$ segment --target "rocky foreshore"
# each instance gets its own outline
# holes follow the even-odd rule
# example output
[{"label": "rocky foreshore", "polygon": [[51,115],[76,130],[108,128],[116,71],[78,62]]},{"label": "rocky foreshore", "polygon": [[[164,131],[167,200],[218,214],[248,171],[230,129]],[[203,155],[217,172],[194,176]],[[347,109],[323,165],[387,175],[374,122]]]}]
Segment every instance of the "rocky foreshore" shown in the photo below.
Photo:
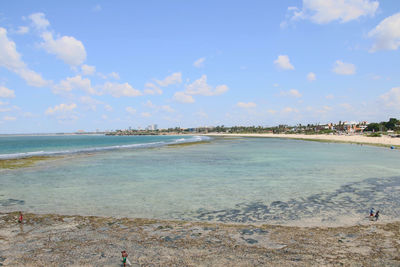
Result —
[{"label": "rocky foreshore", "polygon": [[133,266],[400,266],[400,222],[370,222],[366,224],[344,227],[297,227],[270,225],[254,225],[177,221],[168,221],[85,216],[74,216],[25,214],[22,225],[17,222],[18,213],[0,213],[0,266],[121,266],[121,251],[126,249]]}]

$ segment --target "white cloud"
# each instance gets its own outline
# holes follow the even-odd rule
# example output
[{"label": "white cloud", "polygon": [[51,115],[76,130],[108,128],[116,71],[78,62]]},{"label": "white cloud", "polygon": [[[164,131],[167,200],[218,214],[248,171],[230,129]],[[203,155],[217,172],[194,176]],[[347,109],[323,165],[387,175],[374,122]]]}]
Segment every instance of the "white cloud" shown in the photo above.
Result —
[{"label": "white cloud", "polygon": [[339,60],[337,60],[334,65],[334,67],[332,71],[338,74],[343,75],[351,75],[355,74],[356,70],[356,68],[354,64],[350,63],[346,63]]},{"label": "white cloud", "polygon": [[86,51],[84,46],[81,41],[78,40],[71,36],[62,36],[54,39],[53,34],[49,31],[46,30],[50,23],[45,17],[45,13],[34,13],[29,16],[35,28],[41,31],[41,36],[44,41],[40,44],[48,53],[56,55],[56,57],[62,60],[67,64],[73,66],[77,66],[81,64],[85,61],[86,57]]},{"label": "white cloud", "polygon": [[378,75],[371,74],[370,77],[372,80],[377,80],[382,79],[382,76]]},{"label": "white cloud", "polygon": [[307,79],[309,81],[315,81],[316,79],[316,74],[312,72],[310,72],[309,74],[308,72]]},{"label": "white cloud", "polygon": [[160,107],[161,110],[171,113],[172,113],[176,111],[171,107],[168,105],[164,105]]},{"label": "white cloud", "polygon": [[273,115],[276,114],[277,111],[275,110],[270,109],[266,111],[268,112],[268,113]]},{"label": "white cloud", "polygon": [[96,71],[96,67],[94,66],[90,66],[85,64],[81,66],[81,70],[83,75],[93,75]]},{"label": "white cloud", "polygon": [[54,106],[55,107],[50,107],[46,110],[45,114],[50,115],[56,114],[59,113],[67,113],[72,111],[78,106],[74,103],[70,104],[70,105],[62,103],[62,104]]},{"label": "white cloud", "polygon": [[58,93],[69,92],[74,89],[79,89],[84,91],[90,94],[99,94],[91,85],[91,80],[87,78],[82,78],[82,76],[78,75],[73,77],[69,77],[63,80],[58,84],[54,86],[54,93]]},{"label": "white cloud", "polygon": [[292,89],[288,91],[283,91],[281,92],[281,96],[288,96],[298,98],[300,98],[302,95],[299,91],[295,89]]},{"label": "white cloud", "polygon": [[29,16],[29,17],[32,21],[35,28],[39,30],[43,30],[47,28],[50,24],[48,20],[45,18],[45,14],[43,13],[35,13],[30,15]]},{"label": "white cloud", "polygon": [[156,108],[156,104],[155,106],[149,99],[144,105],[147,107],[152,108]]},{"label": "white cloud", "polygon": [[29,31],[29,27],[25,26],[20,26],[19,25],[18,30],[15,31],[15,33],[23,35],[23,34],[27,34]]},{"label": "white cloud", "polygon": [[8,102],[4,102],[0,101],[0,112],[8,112],[16,110],[20,110],[21,109],[17,106],[10,106]]},{"label": "white cloud", "polygon": [[224,93],[229,90],[228,86],[226,85],[219,85],[214,88],[211,86],[207,84],[207,77],[206,75],[202,75],[199,79],[194,81],[193,83],[186,86],[186,88],[185,93],[189,95],[199,95],[208,96],[219,95]]},{"label": "white cloud", "polygon": [[132,107],[129,106],[125,108],[126,112],[127,112],[132,115],[136,114],[136,109],[135,109]]},{"label": "white cloud", "polygon": [[279,84],[278,83],[274,83],[273,86],[274,87],[279,87]]},{"label": "white cloud", "polygon": [[279,55],[277,59],[274,62],[275,65],[279,68],[283,70],[294,70],[294,66],[290,63],[290,60],[288,56],[286,55]]},{"label": "white cloud", "polygon": [[327,95],[325,98],[328,99],[334,99],[334,95],[332,94]]},{"label": "white cloud", "polygon": [[151,114],[148,112],[142,112],[141,115],[143,117],[151,117]]},{"label": "white cloud", "polygon": [[195,67],[198,68],[204,67],[204,63],[206,59],[207,58],[203,57],[198,59],[193,63],[194,68]]},{"label": "white cloud", "polygon": [[158,106],[154,104],[149,100],[144,104],[147,108],[148,107],[157,111],[157,112],[161,110],[161,111],[165,111],[171,113],[175,112],[173,111],[175,110],[168,105],[166,105]]},{"label": "white cloud", "polygon": [[7,30],[3,28],[0,28],[0,64],[10,70],[17,72],[17,70],[26,68],[26,64],[21,60],[21,55],[17,52],[15,43],[7,38]]},{"label": "white cloud", "polygon": [[118,80],[120,79],[120,77],[118,73],[116,72],[111,72],[108,76],[111,78]]},{"label": "white cloud", "polygon": [[93,98],[89,96],[83,96],[81,97],[80,98],[80,102],[85,105],[86,105],[88,109],[95,111],[96,111],[97,107],[97,105],[102,104],[104,103],[100,101]]},{"label": "white cloud", "polygon": [[[374,16],[379,6],[379,1],[363,0],[303,0],[303,5],[302,9],[295,7],[289,7],[288,11],[292,13],[290,20],[295,21],[295,20],[306,19],[318,24],[325,24],[333,21],[337,21],[344,23],[357,19],[363,16]],[[284,22],[281,26],[285,26],[288,22]]]},{"label": "white cloud", "polygon": [[386,18],[382,21],[373,29],[368,33],[368,37],[375,39],[375,41],[370,51],[373,52],[380,50],[397,50],[400,45],[400,12]]},{"label": "white cloud", "polygon": [[128,83],[116,83],[106,82],[103,86],[103,91],[110,94],[114,97],[122,97],[120,96],[134,97],[142,95],[142,93],[138,90],[134,88]]},{"label": "white cloud", "polygon": [[116,72],[112,72],[108,74],[105,74],[98,72],[96,74],[103,79],[113,78],[112,79],[118,80],[120,79],[120,75]]},{"label": "white cloud", "polygon": [[352,109],[352,105],[348,103],[343,103],[339,104],[339,106],[347,110],[348,110]]},{"label": "white cloud", "polygon": [[328,106],[323,106],[323,109],[327,111],[333,110],[332,109],[332,107]]},{"label": "white cloud", "polygon": [[298,113],[298,109],[290,107],[287,107],[283,109],[282,112],[285,113]]},{"label": "white cloud", "polygon": [[400,109],[400,87],[394,87],[396,88],[392,88],[391,90],[384,94],[380,96],[380,100],[383,102],[386,107],[393,107],[399,109]]},{"label": "white cloud", "polygon": [[194,98],[191,96],[194,95],[213,96],[222,94],[228,91],[229,89],[227,85],[219,85],[214,88],[208,84],[207,83],[207,77],[206,75],[202,75],[199,79],[194,81],[193,83],[186,85],[185,91],[181,92],[176,92],[174,95],[174,99],[179,102],[184,103],[191,103],[195,102]]},{"label": "white cloud", "polygon": [[85,61],[86,57],[86,51],[84,46],[81,41],[78,40],[71,36],[63,36],[57,39],[54,39],[52,33],[48,32],[44,32],[41,36],[43,39],[45,41],[40,44],[48,53],[56,55],[56,57],[62,60],[67,64],[73,66],[77,66],[81,64]]},{"label": "white cloud", "polygon": [[30,112],[24,112],[22,115],[23,117],[28,118],[32,118],[38,116]]},{"label": "white cloud", "polygon": [[193,103],[195,102],[194,98],[190,95],[185,94],[185,92],[176,92],[174,95],[174,100],[182,103]]},{"label": "white cloud", "polygon": [[163,92],[159,87],[152,83],[149,83],[149,82],[145,84],[145,86],[144,93],[147,94],[152,94],[150,95],[158,94],[162,94]]},{"label": "white cloud", "polygon": [[163,80],[162,81],[156,80],[156,81],[159,85],[163,87],[167,87],[169,85],[173,84],[182,83],[182,75],[179,71],[168,76]]},{"label": "white cloud", "polygon": [[0,98],[14,98],[15,96],[14,91],[3,86],[0,86]]},{"label": "white cloud", "polygon": [[94,12],[98,12],[102,10],[102,8],[100,4],[98,4],[92,8],[93,13]]},{"label": "white cloud", "polygon": [[49,82],[44,80],[41,75],[28,68],[26,64],[22,61],[21,56],[16,50],[16,46],[14,42],[8,39],[7,34],[7,30],[0,27],[0,66],[4,67],[18,75],[28,83],[26,84],[37,87],[41,87],[45,86],[49,84]]},{"label": "white cloud", "polygon": [[195,113],[195,115],[203,118],[208,118],[208,114],[203,111],[199,111]]},{"label": "white cloud", "polygon": [[320,109],[315,111],[320,114],[324,114],[332,110],[332,107],[328,106],[324,106]]},{"label": "white cloud", "polygon": [[17,72],[17,74],[21,75],[19,76],[26,81],[28,85],[36,87],[42,87],[51,85],[51,81],[47,81],[42,78],[42,76],[34,71],[27,68],[22,68],[24,69],[19,69]]},{"label": "white cloud", "polygon": [[11,116],[4,116],[3,119],[5,121],[14,121],[18,118]]},{"label": "white cloud", "polygon": [[109,112],[111,112],[113,109],[111,105],[107,104],[104,106],[104,109]]},{"label": "white cloud", "polygon": [[236,106],[242,108],[254,108],[258,105],[256,103],[252,102],[246,102],[248,103],[242,102],[238,102]]}]

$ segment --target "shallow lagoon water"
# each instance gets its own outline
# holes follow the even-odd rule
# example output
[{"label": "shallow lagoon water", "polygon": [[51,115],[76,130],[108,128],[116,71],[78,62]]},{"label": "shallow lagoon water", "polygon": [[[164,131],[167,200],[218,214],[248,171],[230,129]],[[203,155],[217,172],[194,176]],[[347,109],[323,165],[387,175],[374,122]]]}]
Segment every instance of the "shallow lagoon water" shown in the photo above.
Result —
[{"label": "shallow lagoon water", "polygon": [[371,206],[383,210],[385,215],[400,218],[399,207],[400,171],[400,152],[386,148],[356,145],[264,138],[215,138],[210,143],[187,146],[165,146],[136,149],[122,149],[85,154],[69,155],[62,159],[43,163],[31,168],[2,171],[0,175],[0,211],[21,210],[33,212],[169,219],[208,220],[228,222],[282,222],[327,214],[332,211],[336,213],[367,213]]}]

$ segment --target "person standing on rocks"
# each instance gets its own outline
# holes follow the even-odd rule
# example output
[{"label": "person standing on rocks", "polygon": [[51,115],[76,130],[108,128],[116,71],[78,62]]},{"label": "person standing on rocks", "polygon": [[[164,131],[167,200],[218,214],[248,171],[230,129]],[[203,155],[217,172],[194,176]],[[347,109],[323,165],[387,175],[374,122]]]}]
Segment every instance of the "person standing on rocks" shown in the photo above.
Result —
[{"label": "person standing on rocks", "polygon": [[19,213],[18,223],[22,223],[23,221],[23,215],[21,211]]},{"label": "person standing on rocks", "polygon": [[374,218],[374,210],[375,212],[374,208],[371,208],[369,216],[370,220],[373,220]]},{"label": "person standing on rocks", "polygon": [[121,250],[122,258],[123,266],[126,267],[126,265],[127,263],[130,267],[131,265],[131,264],[127,258],[128,257],[128,253],[124,250],[122,252]]}]

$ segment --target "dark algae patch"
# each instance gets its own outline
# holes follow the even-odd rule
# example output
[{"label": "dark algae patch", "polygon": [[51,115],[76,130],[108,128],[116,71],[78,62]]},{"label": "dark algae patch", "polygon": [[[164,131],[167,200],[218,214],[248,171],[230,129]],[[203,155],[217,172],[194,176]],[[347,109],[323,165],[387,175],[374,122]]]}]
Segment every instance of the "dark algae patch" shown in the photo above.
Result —
[{"label": "dark algae patch", "polygon": [[209,221],[228,223],[275,223],[294,222],[303,219],[311,219],[317,217],[323,218],[324,222],[334,222],[342,216],[347,216],[349,210],[354,211],[352,215],[362,219],[367,215],[370,208],[373,207],[381,212],[384,216],[398,218],[400,215],[400,176],[386,178],[370,178],[363,181],[346,184],[332,192],[313,194],[307,197],[290,199],[286,201],[274,201],[270,203],[259,202],[245,203],[239,203],[233,208],[214,210],[201,209],[194,211],[184,213],[174,214],[175,219]]},{"label": "dark algae patch", "polygon": [[207,144],[211,142],[209,141],[199,141],[195,142],[188,142],[184,143],[172,144],[166,145],[169,147],[183,147],[195,145],[202,144]]},{"label": "dark algae patch", "polygon": [[25,203],[25,201],[24,200],[14,199],[0,199],[0,208],[1,206],[5,207],[19,205],[24,205]]},{"label": "dark algae patch", "polygon": [[37,163],[46,160],[48,160],[52,157],[45,156],[36,156],[32,157],[25,158],[11,159],[1,159],[0,162],[0,169],[13,169],[24,168],[33,166]]}]

